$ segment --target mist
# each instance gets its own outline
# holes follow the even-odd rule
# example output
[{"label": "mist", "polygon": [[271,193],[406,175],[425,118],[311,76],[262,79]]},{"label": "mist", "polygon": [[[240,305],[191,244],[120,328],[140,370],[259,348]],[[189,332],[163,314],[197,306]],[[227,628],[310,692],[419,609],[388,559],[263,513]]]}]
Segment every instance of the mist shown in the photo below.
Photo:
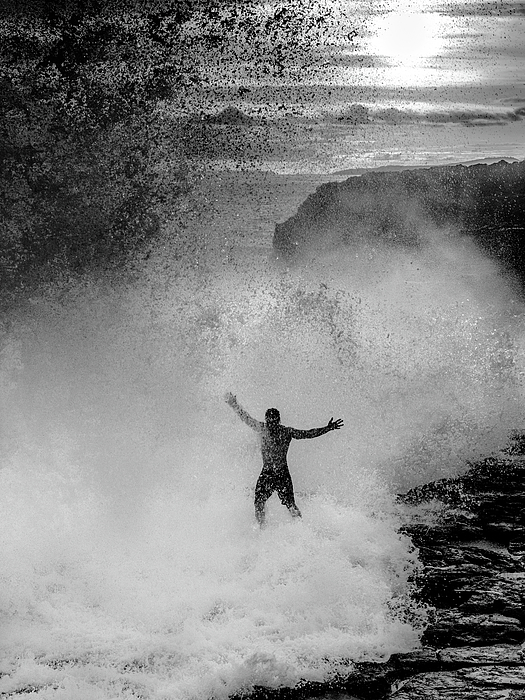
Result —
[{"label": "mist", "polygon": [[[260,684],[271,686],[332,678],[352,660],[377,660],[417,646],[427,613],[413,599],[411,577],[420,564],[409,540],[400,533],[395,493],[430,479],[459,473],[467,461],[504,447],[509,431],[522,425],[523,305],[512,283],[470,242],[446,231],[426,230],[424,245],[415,250],[363,247],[317,255],[292,270],[255,249],[240,251],[235,264],[213,263],[186,269],[170,261],[169,246],[158,249],[129,283],[87,278],[66,291],[37,298],[5,324],[1,353],[3,565],[2,605],[5,627],[4,693],[40,686],[39,697],[84,699],[135,696],[201,698],[220,697]],[[269,406],[279,407],[283,423],[299,428],[321,427],[332,417],[345,419],[345,429],[291,446],[289,462],[303,521],[293,522],[274,496],[268,503],[268,530],[254,529],[252,497],[261,462],[256,437],[223,402],[228,390],[259,420]]]}]

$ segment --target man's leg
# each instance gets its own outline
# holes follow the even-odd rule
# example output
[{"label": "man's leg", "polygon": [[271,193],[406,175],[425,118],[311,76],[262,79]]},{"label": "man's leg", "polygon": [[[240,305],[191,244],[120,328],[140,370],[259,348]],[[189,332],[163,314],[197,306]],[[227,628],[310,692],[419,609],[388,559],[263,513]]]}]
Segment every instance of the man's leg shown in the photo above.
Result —
[{"label": "man's leg", "polygon": [[254,504],[255,508],[255,516],[259,526],[263,527],[265,523],[265,503],[274,491],[274,487],[272,481],[267,475],[261,474],[258,479],[255,490]]},{"label": "man's leg", "polygon": [[281,478],[280,482],[277,488],[277,491],[282,504],[286,506],[293,517],[302,517],[301,513],[295,502],[293,483],[289,474]]}]

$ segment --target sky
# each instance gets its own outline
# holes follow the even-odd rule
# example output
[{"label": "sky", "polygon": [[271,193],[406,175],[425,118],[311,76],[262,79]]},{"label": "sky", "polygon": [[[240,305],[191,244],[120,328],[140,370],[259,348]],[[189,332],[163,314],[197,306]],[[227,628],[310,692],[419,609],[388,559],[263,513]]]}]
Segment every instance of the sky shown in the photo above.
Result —
[{"label": "sky", "polygon": [[[255,72],[247,50],[229,61],[223,54],[217,64],[210,60],[207,69],[212,89],[198,96],[195,108],[202,112],[216,112],[231,104],[253,118],[280,125],[280,133],[267,132],[267,162],[299,160],[327,169],[368,166],[384,164],[405,147],[418,161],[443,162],[455,155],[461,158],[525,157],[525,2],[509,0],[323,0],[332,12],[332,24],[319,41],[317,53],[321,60],[316,68],[290,70],[287,75],[270,76]],[[358,147],[359,141],[384,143],[393,142],[393,148],[380,159]],[[310,4],[314,11],[323,12],[322,2]],[[471,134],[462,133],[470,126]]]}]

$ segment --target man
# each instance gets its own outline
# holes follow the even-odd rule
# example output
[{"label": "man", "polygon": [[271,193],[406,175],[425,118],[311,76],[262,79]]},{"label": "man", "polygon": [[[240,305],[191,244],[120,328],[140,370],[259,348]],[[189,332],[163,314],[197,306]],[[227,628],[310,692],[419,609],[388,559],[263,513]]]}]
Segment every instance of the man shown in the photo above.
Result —
[{"label": "man", "polygon": [[278,494],[281,503],[287,507],[293,517],[302,517],[295,502],[293,486],[287,463],[287,452],[292,439],[304,439],[318,437],[330,431],[343,427],[343,422],[341,418],[333,422],[333,417],[325,427],[303,430],[283,426],[280,421],[280,412],[275,408],[269,408],[265,415],[265,422],[258,421],[253,418],[239,405],[235,396],[231,393],[227,393],[225,399],[227,404],[232,408],[247,425],[260,434],[263,467],[257,482],[255,492],[255,514],[260,527],[265,524],[265,503],[275,490]]}]

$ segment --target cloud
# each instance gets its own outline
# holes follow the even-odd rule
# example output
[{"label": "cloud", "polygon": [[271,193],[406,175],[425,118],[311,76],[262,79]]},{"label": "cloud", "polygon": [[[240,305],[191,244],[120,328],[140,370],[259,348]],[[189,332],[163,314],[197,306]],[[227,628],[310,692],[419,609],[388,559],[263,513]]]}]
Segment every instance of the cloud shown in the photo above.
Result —
[{"label": "cloud", "polygon": [[250,125],[254,124],[256,120],[252,117],[247,115],[236,107],[230,105],[217,114],[205,115],[201,116],[201,120],[209,124],[224,125]]},{"label": "cloud", "polygon": [[341,110],[335,117],[337,121],[348,122],[355,124],[372,123],[384,123],[392,125],[411,123],[441,124],[454,123],[476,126],[516,122],[522,120],[525,116],[525,106],[513,109],[489,109],[482,107],[454,107],[440,110],[429,108],[420,110],[408,109],[402,109],[394,107],[374,109],[359,103],[353,103]]},{"label": "cloud", "polygon": [[451,2],[446,4],[437,11],[441,14],[445,14],[451,16],[494,16],[498,17],[502,16],[521,15],[525,15],[525,2],[506,0],[480,0],[476,2]]}]

